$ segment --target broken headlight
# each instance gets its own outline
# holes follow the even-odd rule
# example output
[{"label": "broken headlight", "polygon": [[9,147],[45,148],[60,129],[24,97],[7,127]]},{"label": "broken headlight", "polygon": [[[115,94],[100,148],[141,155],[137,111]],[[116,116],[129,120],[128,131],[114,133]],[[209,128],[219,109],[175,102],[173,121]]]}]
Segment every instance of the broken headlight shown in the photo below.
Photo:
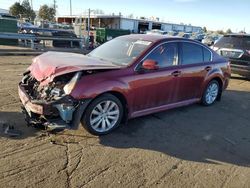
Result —
[{"label": "broken headlight", "polygon": [[50,93],[51,95],[59,97],[60,96],[64,93],[63,92],[60,88],[53,88]]},{"label": "broken headlight", "polygon": [[64,93],[67,95],[69,95],[71,93],[75,86],[77,82],[80,78],[82,74],[82,72],[77,72],[72,78],[63,88]]}]

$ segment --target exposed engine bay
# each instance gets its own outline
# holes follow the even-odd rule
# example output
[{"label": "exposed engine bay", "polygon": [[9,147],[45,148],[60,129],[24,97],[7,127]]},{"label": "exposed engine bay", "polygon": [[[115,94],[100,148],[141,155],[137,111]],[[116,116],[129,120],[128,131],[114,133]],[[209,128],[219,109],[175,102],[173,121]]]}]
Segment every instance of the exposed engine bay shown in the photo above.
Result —
[{"label": "exposed engine bay", "polygon": [[31,75],[30,71],[25,72],[22,80],[18,86],[23,89],[25,93],[28,97],[32,105],[36,105],[42,109],[38,112],[31,109],[24,105],[24,109],[23,110],[26,114],[26,120],[29,125],[42,125],[52,129],[62,128],[63,129],[70,125],[73,121],[78,110],[83,103],[83,101],[76,100],[69,95],[73,89],[78,80],[87,75],[94,74],[98,72],[102,72],[103,70],[88,70],[84,71],[80,71],[66,74],[54,78],[53,81],[46,85],[40,84],[42,83],[38,81]]},{"label": "exposed engine bay", "polygon": [[51,83],[49,83],[49,85],[44,86],[40,86],[40,83],[34,78],[30,75],[28,74],[24,76],[21,83],[25,88],[27,92],[32,100],[43,101],[51,101],[55,100],[60,96],[62,95],[62,91],[63,87],[70,79],[70,78],[68,79],[69,76],[67,76],[67,78],[58,79],[58,81],[55,81]]},{"label": "exposed engine bay", "polygon": [[[87,56],[82,54],[58,52],[47,52],[34,58],[32,63],[24,74],[22,79],[18,87],[18,91],[21,102],[24,115],[28,125],[37,126],[41,125],[47,128],[54,129],[60,128],[61,129],[74,127],[74,124],[78,126],[85,109],[92,99],[83,97],[77,99],[73,97],[75,87],[78,92],[81,92],[83,82],[85,78],[94,74],[123,68],[125,65],[118,65],[111,62]],[[79,81],[81,84],[78,85]],[[81,87],[77,87],[81,85]]]},{"label": "exposed engine bay", "polygon": [[28,72],[24,73],[24,76],[20,84],[25,87],[25,88],[31,99],[32,100],[38,102],[44,102],[44,103],[48,102],[52,102],[60,99],[64,96],[65,96],[64,88],[67,83],[69,83],[72,78],[77,74],[79,75],[79,80],[82,76],[96,73],[98,71],[81,71],[83,72],[79,72],[75,73],[75,72],[59,76],[54,78],[54,80],[47,85],[41,85],[39,81],[38,81]]}]

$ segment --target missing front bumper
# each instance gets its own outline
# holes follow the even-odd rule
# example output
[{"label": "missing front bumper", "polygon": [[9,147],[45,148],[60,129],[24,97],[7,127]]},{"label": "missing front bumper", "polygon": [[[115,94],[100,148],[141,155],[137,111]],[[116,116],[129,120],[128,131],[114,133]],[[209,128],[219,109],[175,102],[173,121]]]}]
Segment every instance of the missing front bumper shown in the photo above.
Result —
[{"label": "missing front bumper", "polygon": [[21,86],[19,86],[18,90],[21,101],[23,105],[22,108],[22,112],[24,113],[26,122],[29,126],[40,127],[51,130],[60,129],[60,130],[65,129],[78,129],[80,122],[82,116],[86,108],[90,102],[90,99],[80,100],[78,101],[74,100],[68,96],[59,101],[54,102],[49,104],[34,104],[30,99],[24,88]]},{"label": "missing front bumper", "polygon": [[32,112],[31,113],[27,112],[26,108],[23,105],[22,107],[22,111],[24,115],[28,126],[39,127],[41,127],[47,130],[56,130],[71,129],[75,130],[79,128],[80,122],[83,114],[85,110],[90,102],[90,100],[83,100],[85,101],[80,101],[78,106],[74,111],[72,114],[72,116],[71,120],[64,121],[62,117],[60,116],[59,116],[55,118],[41,118],[42,115],[36,114]]}]

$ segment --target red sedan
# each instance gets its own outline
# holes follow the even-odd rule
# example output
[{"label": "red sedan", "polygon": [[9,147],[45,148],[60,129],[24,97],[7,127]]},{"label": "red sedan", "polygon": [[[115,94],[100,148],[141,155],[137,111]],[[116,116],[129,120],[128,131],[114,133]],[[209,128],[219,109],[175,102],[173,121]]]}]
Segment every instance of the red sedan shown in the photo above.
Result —
[{"label": "red sedan", "polygon": [[87,55],[83,55],[70,53],[48,52],[35,58],[32,64],[24,74],[23,78],[19,85],[19,95],[23,104],[23,111],[29,125],[38,126],[44,126],[49,129],[63,129],[65,128],[76,129],[81,122],[87,130],[93,134],[100,135],[107,134],[119,126],[122,122],[128,119],[199,102],[206,106],[220,100],[223,91],[227,87],[230,77],[230,66],[228,61],[220,56],[212,50],[199,42],[187,39],[174,37],[170,38],[165,36],[155,35],[129,35],[116,38],[102,45]]}]

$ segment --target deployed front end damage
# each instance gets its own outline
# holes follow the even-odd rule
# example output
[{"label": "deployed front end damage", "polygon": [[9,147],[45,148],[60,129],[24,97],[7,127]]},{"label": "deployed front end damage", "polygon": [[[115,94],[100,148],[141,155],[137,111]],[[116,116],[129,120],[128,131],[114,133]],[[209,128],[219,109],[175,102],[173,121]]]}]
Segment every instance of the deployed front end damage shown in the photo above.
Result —
[{"label": "deployed front end damage", "polygon": [[44,85],[40,82],[35,79],[28,70],[24,75],[23,79],[19,84],[18,90],[20,98],[23,104],[22,109],[26,120],[28,125],[35,126],[42,126],[48,129],[66,129],[64,128],[73,129],[77,129],[80,123],[81,117],[90,100],[77,100],[69,95],[76,83],[82,75],[82,71],[71,73],[61,76],[55,77],[53,81],[46,85]]},{"label": "deployed front end damage", "polygon": [[38,126],[43,126],[51,129],[78,128],[82,114],[89,103],[91,99],[85,99],[77,100],[72,97],[71,93],[79,80],[84,76],[92,75],[97,73],[121,68],[122,67],[111,63],[79,54],[55,52],[47,52],[34,58],[32,64],[24,74],[21,82],[19,83],[18,92],[23,105],[23,111],[26,117],[26,120],[29,125]]}]

